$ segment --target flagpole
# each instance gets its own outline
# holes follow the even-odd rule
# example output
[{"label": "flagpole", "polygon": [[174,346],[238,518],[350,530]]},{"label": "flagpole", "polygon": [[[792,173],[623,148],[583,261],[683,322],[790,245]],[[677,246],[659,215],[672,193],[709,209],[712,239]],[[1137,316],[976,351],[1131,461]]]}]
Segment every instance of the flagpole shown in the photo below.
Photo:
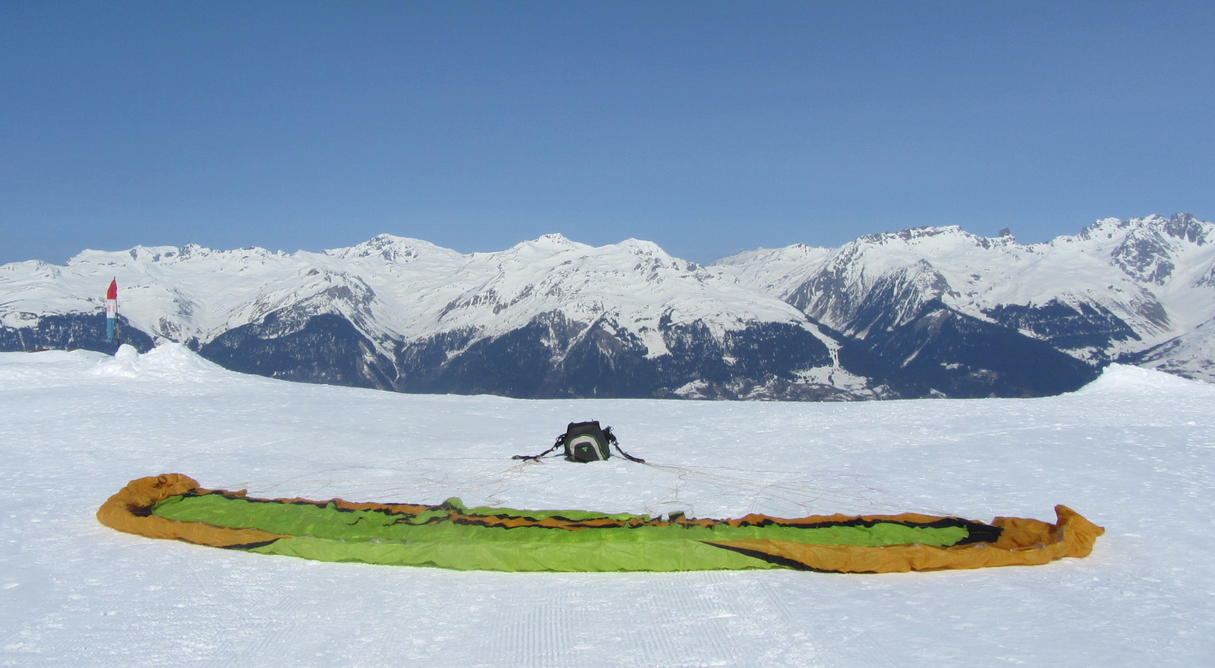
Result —
[{"label": "flagpole", "polygon": [[116,342],[120,344],[120,332],[118,327],[117,312],[117,285],[115,277],[111,282],[107,290],[105,303],[106,325],[106,335],[107,341]]}]

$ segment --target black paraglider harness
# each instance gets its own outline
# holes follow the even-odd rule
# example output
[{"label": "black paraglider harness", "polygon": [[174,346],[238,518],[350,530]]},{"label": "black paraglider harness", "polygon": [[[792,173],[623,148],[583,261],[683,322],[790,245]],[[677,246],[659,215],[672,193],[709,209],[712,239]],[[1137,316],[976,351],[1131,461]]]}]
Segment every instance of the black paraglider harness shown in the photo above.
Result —
[{"label": "black paraglider harness", "polygon": [[513,455],[513,459],[533,460],[537,461],[564,447],[564,456],[567,461],[583,463],[608,459],[611,455],[609,446],[614,446],[618,453],[626,459],[639,463],[645,463],[644,459],[635,457],[622,450],[610,427],[601,427],[598,421],[569,423],[565,433],[558,436],[553,446],[539,455]]}]

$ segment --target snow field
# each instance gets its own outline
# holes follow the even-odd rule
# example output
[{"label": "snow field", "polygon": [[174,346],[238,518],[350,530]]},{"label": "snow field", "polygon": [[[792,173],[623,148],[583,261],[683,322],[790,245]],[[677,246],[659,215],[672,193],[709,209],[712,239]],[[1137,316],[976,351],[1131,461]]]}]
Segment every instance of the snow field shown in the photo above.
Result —
[{"label": "snow field", "polygon": [[[1210,512],[1215,466],[1215,386],[1118,365],[1077,394],[1033,400],[935,400],[838,404],[609,400],[525,401],[493,397],[421,396],[282,382],[224,371],[176,345],[166,345],[142,356],[124,348],[115,358],[89,352],[0,353],[0,519],[0,665],[129,664],[544,666],[894,666],[914,664],[1201,665],[1215,658],[1215,579],[1206,565],[1215,546]],[[213,549],[122,534],[99,525],[93,515],[100,503],[131,479],[166,472],[185,472],[209,488],[248,489],[251,495],[435,503],[454,495],[471,504],[717,516],[920,511],[988,520],[999,514],[1053,519],[1052,505],[1064,502],[1107,529],[1091,557],[1036,567],[871,576],[776,571],[657,574],[516,574],[322,563]],[[618,458],[594,464],[512,462],[510,455],[544,451],[568,422],[587,418],[613,425],[625,449],[654,465],[645,467]]]}]

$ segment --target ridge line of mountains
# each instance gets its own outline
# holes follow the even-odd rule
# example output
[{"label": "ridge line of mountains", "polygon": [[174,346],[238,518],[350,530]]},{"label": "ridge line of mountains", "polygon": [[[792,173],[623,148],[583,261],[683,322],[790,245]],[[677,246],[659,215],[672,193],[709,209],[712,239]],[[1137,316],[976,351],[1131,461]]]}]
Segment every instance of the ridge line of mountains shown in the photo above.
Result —
[{"label": "ridge line of mountains", "polygon": [[414,239],[383,234],[350,248],[287,253],[258,249],[214,250],[195,245],[133,248],[127,251],[84,251],[61,266],[33,260],[0,265],[0,351],[76,348],[112,351],[116,345],[104,339],[103,296],[110,279],[118,279],[122,341],[145,351],[161,340],[179,342],[228,369],[279,378],[411,392],[503,395],[517,397],[640,397],[718,399],[844,400],[934,397],[1039,397],[1073,390],[1090,381],[1110,362],[1137,364],[1212,383],[1215,377],[1215,225],[1188,214],[1097,221],[1080,232],[1037,244],[1019,244],[1011,234],[983,238],[951,225],[866,235],[838,248],[792,247],[748,251],[704,266],[673,257],[651,242],[633,239],[597,248],[551,234],[497,252],[465,254]]}]

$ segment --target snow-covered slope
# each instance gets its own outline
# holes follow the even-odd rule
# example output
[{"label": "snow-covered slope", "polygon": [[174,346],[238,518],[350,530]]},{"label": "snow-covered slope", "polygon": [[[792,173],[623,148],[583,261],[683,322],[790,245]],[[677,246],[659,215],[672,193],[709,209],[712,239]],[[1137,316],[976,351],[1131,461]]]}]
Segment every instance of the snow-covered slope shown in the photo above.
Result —
[{"label": "snow-covered slope", "polygon": [[1084,359],[1110,359],[1127,352],[1138,351],[1186,333],[1215,314],[1215,225],[1185,213],[1168,218],[1157,216],[1127,220],[1103,219],[1077,234],[1038,244],[1018,244],[1010,234],[986,239],[954,227],[924,228],[864,236],[831,253],[810,253],[802,246],[746,254],[722,261],[721,268],[745,284],[787,300],[824,323],[852,335],[867,338],[873,327],[894,328],[914,320],[923,305],[936,300],[955,312],[1017,330]]},{"label": "snow-covered slope", "polygon": [[[642,365],[653,381],[639,385],[635,393],[666,392],[675,394],[820,392],[830,394],[871,393],[864,379],[847,373],[832,354],[839,344],[794,307],[691,263],[673,258],[651,242],[632,240],[601,247],[586,246],[553,234],[499,252],[463,254],[414,239],[382,235],[357,246],[318,253],[273,253],[260,249],[214,251],[196,246],[136,248],[126,252],[83,251],[62,268],[33,262],[6,265],[0,273],[0,323],[14,330],[35,325],[45,315],[96,314],[101,304],[97,287],[116,277],[120,287],[120,311],[131,327],[156,337],[189,344],[234,367],[290,377],[298,369],[260,366],[260,362],[236,359],[254,343],[267,349],[262,356],[309,354],[303,348],[329,347],[358,363],[342,378],[320,377],[328,382],[362,378],[374,385],[418,389],[517,393],[500,385],[468,385],[470,376],[533,375],[579,364],[567,373],[584,377],[617,366]],[[473,370],[464,355],[479,361],[494,346],[526,350],[528,369]],[[798,352],[755,357],[745,359],[752,342],[761,338]],[[264,343],[294,336],[309,340],[285,351]],[[536,379],[516,392],[573,392],[568,389],[535,387]],[[600,389],[627,381],[612,371]],[[333,331],[316,333],[318,316],[337,317],[324,321]]]},{"label": "snow-covered slope", "polygon": [[[632,240],[597,248],[573,242],[559,235],[547,235],[500,252],[463,254],[419,240],[383,235],[355,247],[317,252],[273,253],[260,248],[218,252],[196,246],[136,248],[123,252],[84,251],[62,268],[37,262],[6,264],[0,274],[0,292],[5,293],[4,325],[21,324],[24,314],[95,312],[102,301],[96,286],[113,277],[119,281],[122,313],[134,326],[167,339],[206,342],[221,333],[287,307],[303,313],[334,312],[365,323],[377,334],[418,338],[474,326],[488,336],[514,331],[542,314],[557,311],[572,320],[584,321],[609,316],[636,333],[652,331],[664,315],[678,322],[707,321],[724,331],[755,320],[800,323],[806,318],[778,300],[765,299],[694,264],[675,259],[651,242]],[[662,341],[646,336],[651,355],[663,353]]]},{"label": "snow-covered slope", "polygon": [[795,244],[781,249],[760,249],[744,252],[717,260],[714,267],[729,267],[729,273],[743,284],[759,288],[762,292],[783,297],[793,293],[809,273],[823,267],[835,254],[837,249],[810,246],[805,244]]},{"label": "snow-covered slope", "polygon": [[1136,355],[1130,356],[1127,360],[1148,368],[1157,369],[1189,378],[1215,382],[1215,317],[1184,334]]},{"label": "snow-covered slope", "polygon": [[[1215,387],[1144,369],[1116,365],[1079,392],[1041,399],[927,400],[854,403],[739,403],[639,400],[524,401],[504,398],[409,395],[278,381],[221,370],[180,346],[164,345],[142,356],[125,349],[116,358],[92,352],[0,353],[0,502],[5,533],[0,545],[0,666],[192,665],[665,666],[879,666],[984,664],[1205,666],[1215,650],[1215,573],[1201,564],[1215,546],[1207,515],[1215,468]],[[316,562],[213,549],[116,533],[94,520],[96,508],[130,479],[166,472],[187,472],[206,486],[247,490],[256,496],[436,503],[455,495],[470,504],[531,508],[582,508],[651,514],[685,511],[692,517],[918,511],[988,520],[999,514],[1050,519],[1054,503],[1067,503],[1107,529],[1090,557],[1034,567],[870,576],[785,571],[601,574],[490,573]],[[593,418],[613,425],[625,448],[653,465],[639,465],[617,458],[593,464],[513,462],[510,455],[546,448],[569,421]]]},{"label": "snow-covered slope", "polygon": [[[638,397],[853,399],[935,396],[1036,396],[1072,390],[1096,375],[1096,365],[1134,355],[1170,340],[1186,340],[1199,324],[1215,316],[1215,225],[1186,215],[1098,221],[1078,235],[1022,246],[1010,234],[986,239],[949,226],[864,236],[836,250],[803,246],[753,251],[704,267],[671,256],[653,243],[634,239],[595,248],[552,234],[497,252],[464,254],[415,239],[382,235],[354,247],[292,254],[255,249],[219,251],[194,246],[82,252],[63,266],[26,262],[0,266],[0,350],[83,347],[104,350],[99,317],[104,287],[116,277],[126,340],[146,351],[156,339],[182,342],[227,368],[283,378],[418,392],[490,393],[521,397],[599,396]],[[1196,364],[1182,356],[1206,350],[1192,343],[1157,348],[1153,364],[1204,379],[1209,357]]]}]

